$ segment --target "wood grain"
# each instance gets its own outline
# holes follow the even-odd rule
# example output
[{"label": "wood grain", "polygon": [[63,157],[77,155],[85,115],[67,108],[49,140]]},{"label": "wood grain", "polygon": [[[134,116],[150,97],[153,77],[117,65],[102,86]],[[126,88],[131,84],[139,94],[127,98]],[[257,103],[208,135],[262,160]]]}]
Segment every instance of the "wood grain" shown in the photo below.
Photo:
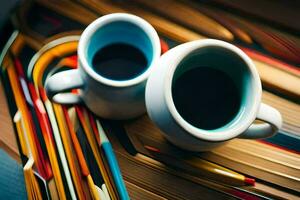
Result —
[{"label": "wood grain", "polygon": [[[300,176],[299,172],[300,158],[298,154],[291,153],[256,141],[250,140],[235,139],[218,148],[206,153],[199,154],[198,156],[219,164],[247,175],[255,177],[262,180],[270,182],[274,184],[292,189],[300,192]],[[128,122],[125,126],[128,135],[137,135],[140,141],[142,141],[145,146],[149,140],[152,144],[156,144],[161,148],[174,150],[162,135],[161,131],[154,124],[146,115],[134,121]]]},{"label": "wood grain", "polygon": [[12,156],[17,160],[20,161],[18,147],[14,131],[13,124],[12,120],[9,113],[8,106],[4,91],[2,84],[2,81],[0,81],[0,131],[0,148],[2,148],[8,152]]},{"label": "wood grain", "polygon": [[147,200],[154,200],[152,199],[161,200],[166,200],[166,198],[160,196],[154,193],[136,185],[130,182],[126,181],[125,182],[126,186],[128,190],[130,198],[133,200],[142,200],[140,199]]},{"label": "wood grain", "polygon": [[[184,17],[180,20],[182,21],[181,25],[173,22],[169,19],[179,18],[177,17],[181,15],[181,13],[173,14],[170,18],[166,17],[166,13],[175,12],[179,9],[174,10],[174,4],[179,4],[174,1],[172,7],[162,14],[161,15],[153,14],[150,9],[160,9],[160,4],[151,2],[151,3],[144,4],[148,6],[147,9],[133,3],[128,4],[127,2],[112,3],[111,1],[104,0],[100,2],[97,2],[89,0],[85,0],[86,4],[90,6],[97,11],[101,13],[106,14],[111,13],[117,11],[123,11],[138,15],[142,17],[151,23],[156,29],[159,33],[174,40],[178,42],[185,42],[192,41],[196,39],[203,39],[208,38],[200,32],[192,29],[184,25],[185,21],[188,25],[192,22],[196,23],[198,21],[191,17]],[[285,95],[295,100],[299,101],[300,95],[300,78],[280,69],[265,63],[259,60],[252,58],[253,61],[258,71],[264,86],[274,91],[280,92]],[[194,37],[196,34],[196,38]]]}]

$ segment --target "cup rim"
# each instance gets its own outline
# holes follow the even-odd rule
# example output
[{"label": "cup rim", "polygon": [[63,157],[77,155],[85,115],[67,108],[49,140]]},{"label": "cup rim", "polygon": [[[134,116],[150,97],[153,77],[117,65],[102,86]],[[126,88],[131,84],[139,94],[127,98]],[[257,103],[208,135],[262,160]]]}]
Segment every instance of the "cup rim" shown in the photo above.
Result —
[{"label": "cup rim", "polygon": [[[165,77],[164,84],[164,96],[166,103],[171,115],[179,126],[196,138],[208,141],[217,142],[224,141],[228,140],[237,136],[246,130],[252,123],[255,119],[259,108],[261,97],[262,90],[259,75],[252,60],[239,48],[233,45],[223,41],[212,39],[205,39],[203,40],[199,40],[186,43],[182,45],[181,49],[177,49],[182,53],[176,54],[177,58],[169,65],[171,65],[170,69]],[[220,47],[225,48],[231,51],[239,56],[248,66],[250,73],[253,79],[251,87],[255,96],[252,97],[250,101],[253,100],[253,104],[247,112],[248,116],[242,123],[236,124],[238,123],[233,124],[230,128],[226,128],[225,130],[217,130],[223,127],[213,130],[209,130],[201,129],[192,125],[183,118],[178,112],[173,101],[172,90],[172,83],[174,74],[178,65],[187,55],[196,50],[205,47]],[[240,121],[237,118],[236,121]]]},{"label": "cup rim", "polygon": [[[149,76],[151,72],[153,67],[160,56],[161,53],[159,36],[154,28],[145,20],[137,16],[131,14],[123,13],[112,13],[114,14],[109,14],[101,17],[92,22],[83,32],[80,38],[78,46],[78,60],[81,68],[85,70],[88,74],[90,76],[97,81],[109,86],[120,87],[126,87],[130,86],[135,85],[146,80]],[[143,73],[138,76],[133,78],[129,80],[115,80],[109,79],[95,72],[90,66],[86,58],[87,46],[88,42],[91,38],[94,33],[101,27],[105,25],[117,21],[125,21],[133,24],[137,26],[143,30],[149,38],[152,44],[153,48],[153,58],[151,63]]]}]

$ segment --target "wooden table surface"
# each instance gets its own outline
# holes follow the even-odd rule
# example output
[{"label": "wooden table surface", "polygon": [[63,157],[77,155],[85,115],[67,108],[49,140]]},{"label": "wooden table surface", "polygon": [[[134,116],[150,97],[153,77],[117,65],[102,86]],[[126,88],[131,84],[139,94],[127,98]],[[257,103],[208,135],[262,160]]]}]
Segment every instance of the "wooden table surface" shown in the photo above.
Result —
[{"label": "wooden table surface", "polygon": [[19,153],[17,142],[15,137],[13,125],[8,108],[8,106],[3,87],[2,82],[0,84],[0,148],[4,149],[4,150],[8,153],[15,159],[19,162],[20,162]]}]

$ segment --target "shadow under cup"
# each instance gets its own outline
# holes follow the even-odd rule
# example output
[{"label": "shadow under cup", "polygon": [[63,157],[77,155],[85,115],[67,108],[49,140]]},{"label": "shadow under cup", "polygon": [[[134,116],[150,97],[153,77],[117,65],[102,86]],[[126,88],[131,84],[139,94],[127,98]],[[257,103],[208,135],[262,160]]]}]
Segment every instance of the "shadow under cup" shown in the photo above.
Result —
[{"label": "shadow under cup", "polygon": [[122,81],[130,80],[135,78],[146,72],[151,65],[154,57],[154,51],[153,42],[147,32],[137,24],[130,21],[122,20],[113,21],[103,25],[94,32],[90,38],[86,46],[86,56],[89,66],[99,75],[109,80]]},{"label": "shadow under cup", "polygon": [[223,131],[233,127],[244,121],[248,121],[248,116],[246,112],[254,110],[255,90],[253,76],[247,64],[240,55],[233,51],[224,47],[216,46],[207,46],[195,50],[182,59],[178,65],[173,75],[172,84],[172,97],[175,107],[181,118],[191,125],[199,129],[214,132]]}]

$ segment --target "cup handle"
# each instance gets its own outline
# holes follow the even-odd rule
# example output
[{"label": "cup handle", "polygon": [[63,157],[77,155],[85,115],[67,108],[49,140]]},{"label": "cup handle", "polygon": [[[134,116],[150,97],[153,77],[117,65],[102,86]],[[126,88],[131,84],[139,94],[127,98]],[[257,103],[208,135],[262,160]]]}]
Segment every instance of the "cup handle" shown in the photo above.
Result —
[{"label": "cup handle", "polygon": [[48,98],[52,100],[57,103],[64,104],[77,104],[81,102],[82,102],[82,100],[80,94],[76,94],[69,92],[72,89],[79,89],[83,87],[83,81],[81,77],[78,69],[73,69],[65,71],[64,71],[57,73],[53,75],[47,79],[45,84],[45,88]]},{"label": "cup handle", "polygon": [[240,135],[239,134],[239,138],[250,139],[254,139],[271,137],[272,136],[281,128],[282,124],[282,118],[280,112],[274,108],[266,104],[262,103],[261,103],[258,114],[257,115],[257,119],[258,119],[264,122],[265,123],[257,124],[253,124],[244,132]]}]

